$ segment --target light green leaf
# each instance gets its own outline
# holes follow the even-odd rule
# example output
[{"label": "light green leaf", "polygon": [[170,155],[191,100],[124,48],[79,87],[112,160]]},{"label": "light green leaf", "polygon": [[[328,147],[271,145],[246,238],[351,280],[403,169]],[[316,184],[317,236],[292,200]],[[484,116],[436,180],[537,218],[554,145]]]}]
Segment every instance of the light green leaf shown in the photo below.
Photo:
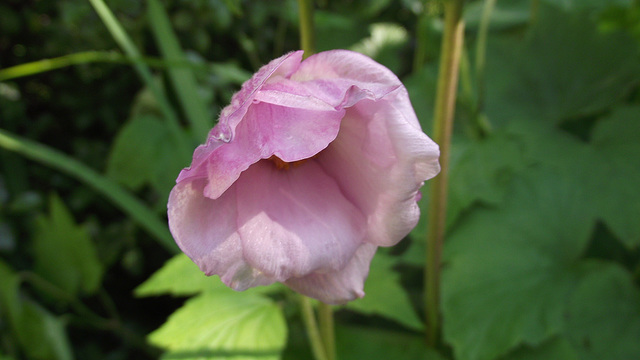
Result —
[{"label": "light green leaf", "polygon": [[49,217],[41,216],[37,221],[33,246],[35,265],[35,271],[41,276],[70,294],[92,294],[100,286],[104,269],[97,256],[95,247],[91,240],[87,231],[82,227],[77,225],[70,213],[58,196],[53,195],[50,199],[50,213]]},{"label": "light green leaf", "polygon": [[567,336],[578,351],[581,359],[586,360],[599,360],[603,359],[612,360],[640,359],[640,302],[640,292],[628,273],[617,265],[609,264],[598,264],[582,282],[573,295],[570,302],[566,332]]},{"label": "light green leaf", "polygon": [[424,329],[422,323],[413,309],[406,292],[400,284],[400,277],[398,273],[393,270],[396,261],[391,257],[382,253],[378,253],[374,258],[371,264],[369,275],[365,284],[365,297],[348,303],[345,308],[366,314],[376,314],[396,321],[410,328],[420,330]]},{"label": "light green leaf", "polygon": [[434,350],[426,347],[423,337],[411,334],[371,328],[363,328],[340,326],[336,326],[336,334],[338,359],[343,359],[347,360],[356,359],[379,360],[399,359],[406,360],[445,360],[446,358],[438,353]]},{"label": "light green leaf", "polygon": [[135,289],[136,296],[153,296],[166,294],[170,294],[176,296],[183,296],[192,295],[207,291],[218,291],[226,289],[226,287],[217,276],[207,277],[185,254],[179,254],[167,261],[163,267],[157,271],[147,280]]},{"label": "light green leaf", "polygon": [[184,306],[171,315],[163,326],[149,335],[150,342],[168,351],[164,358],[196,359],[271,360],[278,359],[287,339],[287,328],[281,309],[271,300],[254,294],[242,293],[217,293],[207,292],[187,301]]},{"label": "light green leaf", "polygon": [[598,156],[592,160],[595,175],[589,178],[594,182],[592,195],[596,204],[597,212],[611,228],[616,235],[630,248],[640,246],[640,222],[638,218],[640,210],[640,107],[626,107],[618,109],[605,119],[599,122],[594,130],[592,143]]},{"label": "light green leaf", "polygon": [[575,286],[583,267],[579,259],[586,246],[594,224],[592,210],[585,203],[585,193],[572,179],[547,169],[532,169],[526,178],[514,180],[504,205],[498,208],[476,209],[462,221],[445,243],[445,262],[447,266],[443,274],[442,300],[444,339],[452,345],[458,360],[489,360],[505,354],[510,350],[525,342],[534,346],[559,333],[563,327],[563,314],[566,309],[565,300]]},{"label": "light green leaf", "polygon": [[486,113],[493,123],[503,124],[513,119],[524,118],[556,124],[565,121],[599,112],[623,98],[636,81],[639,68],[637,60],[638,48],[633,39],[620,32],[605,34],[598,32],[596,23],[582,13],[567,13],[550,6],[541,6],[538,21],[524,42],[520,37],[516,39],[494,36],[487,57],[487,78],[492,79],[487,85]]}]

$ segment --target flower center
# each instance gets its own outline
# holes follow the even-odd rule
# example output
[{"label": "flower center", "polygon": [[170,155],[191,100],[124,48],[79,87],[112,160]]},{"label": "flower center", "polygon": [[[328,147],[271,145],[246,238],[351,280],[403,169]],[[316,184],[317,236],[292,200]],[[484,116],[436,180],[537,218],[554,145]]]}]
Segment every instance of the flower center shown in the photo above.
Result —
[{"label": "flower center", "polygon": [[269,160],[276,165],[274,166],[279,170],[288,170],[292,167],[297,167],[301,165],[309,159],[305,159],[292,162],[286,162],[274,155],[267,160]]}]

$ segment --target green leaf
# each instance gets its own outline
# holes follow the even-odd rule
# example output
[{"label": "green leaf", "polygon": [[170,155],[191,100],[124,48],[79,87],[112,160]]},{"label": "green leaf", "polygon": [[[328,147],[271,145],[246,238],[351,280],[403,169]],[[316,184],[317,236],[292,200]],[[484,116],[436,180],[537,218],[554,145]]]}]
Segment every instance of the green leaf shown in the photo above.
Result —
[{"label": "green leaf", "polygon": [[465,143],[454,147],[451,162],[450,189],[448,203],[447,222],[450,226],[463,211],[476,202],[492,205],[497,205],[503,201],[510,182],[514,174],[523,168],[523,154],[518,143],[507,134],[502,132],[497,132],[482,140]]},{"label": "green leaf", "polygon": [[165,124],[152,115],[134,117],[120,130],[114,142],[107,164],[107,175],[117,181],[134,190],[141,188],[144,184],[151,183],[163,198],[168,197],[169,191],[175,183],[175,179],[180,170],[186,165],[180,156],[171,145],[172,139]]},{"label": "green leaf", "polygon": [[27,300],[22,303],[19,317],[14,324],[14,330],[17,334],[23,349],[28,355],[32,359],[53,360],[70,360],[73,358],[69,341],[66,334],[64,325],[62,321],[34,302]]},{"label": "green leaf", "polygon": [[30,359],[41,360],[69,360],[73,358],[70,345],[65,332],[63,323],[56,317],[29,299],[20,296],[19,291],[20,279],[7,264],[0,261],[0,306],[0,319],[7,319],[12,331],[23,350]]},{"label": "green leaf", "polygon": [[640,246],[640,222],[638,218],[640,211],[640,157],[640,107],[624,107],[617,110],[605,119],[599,122],[594,130],[592,142],[598,157],[592,160],[595,176],[591,177],[594,182],[592,195],[594,199],[598,213],[611,228],[614,233],[630,248]]},{"label": "green leaf", "polygon": [[613,360],[640,359],[640,302],[640,292],[628,272],[616,265],[599,263],[580,284],[571,299],[566,330],[567,336],[578,351],[581,360],[598,360],[602,359]]},{"label": "green leaf", "polygon": [[63,172],[87,184],[104,196],[132,218],[144,229],[156,239],[158,243],[171,252],[177,252],[177,247],[167,228],[166,223],[161,222],[155,214],[144,204],[113,181],[99,174],[92,169],[70,157],[56,150],[35,142],[15,135],[4,130],[0,129],[0,147],[12,151]]},{"label": "green leaf", "polygon": [[149,335],[150,342],[169,351],[165,358],[196,359],[231,359],[235,360],[264,359],[278,359],[287,339],[287,328],[281,309],[270,299],[246,293],[217,293],[207,292],[187,301],[184,306],[171,315],[163,326]]},{"label": "green leaf", "polygon": [[35,265],[35,271],[41,276],[70,294],[92,294],[99,288],[104,270],[98,259],[95,247],[90,238],[88,233],[82,226],[78,226],[70,213],[58,196],[52,195],[50,199],[50,213],[49,217],[41,216],[37,221],[33,246]]},{"label": "green leaf", "polygon": [[[178,98],[197,138],[203,142],[213,125],[212,117],[198,91],[198,86],[192,68],[169,68],[169,75]],[[149,0],[148,5],[148,16],[156,42],[162,52],[165,59],[170,62],[184,62],[185,58],[176,35],[171,26],[168,15],[158,0]]]},{"label": "green leaf", "polygon": [[572,345],[564,337],[555,337],[552,339],[545,342],[539,346],[534,348],[527,346],[525,346],[515,351],[500,360],[547,360],[551,359],[556,360],[577,360],[579,359]]},{"label": "green leaf", "polygon": [[632,0],[543,0],[551,5],[562,7],[567,10],[576,11],[585,9],[596,10],[601,10],[613,6],[621,6],[628,7],[632,5]]},{"label": "green leaf", "polygon": [[135,289],[136,296],[154,296],[166,294],[170,294],[176,296],[184,296],[193,295],[207,291],[217,291],[227,288],[218,277],[208,277],[184,254],[179,254],[167,261],[163,267],[157,271],[147,280]]},{"label": "green leaf", "polygon": [[[144,297],[170,294],[174,296],[184,296],[195,295],[204,292],[234,292],[223,283],[218,276],[206,276],[190,258],[182,253],[175,256],[169,260],[147,280],[135,289],[136,296]],[[278,282],[268,286],[262,286],[245,290],[249,293],[267,293],[277,291],[283,288],[283,285]]]},{"label": "green leaf", "polygon": [[336,333],[338,359],[356,359],[379,360],[399,359],[406,360],[445,360],[445,358],[434,350],[426,347],[423,337],[410,334],[379,329],[337,326]]},{"label": "green leaf", "polygon": [[621,32],[604,34],[598,32],[597,25],[590,17],[578,12],[568,13],[549,6],[541,6],[538,21],[525,41],[520,38],[507,40],[503,37],[494,37],[487,56],[487,78],[492,79],[487,85],[487,97],[486,112],[492,122],[503,124],[515,118],[524,118],[557,124],[563,121],[596,113],[605,109],[621,99],[637,81],[639,68],[637,60],[638,48],[635,41]]},{"label": "green leaf", "polygon": [[585,249],[594,224],[591,208],[585,205],[585,192],[570,178],[548,169],[532,169],[525,178],[515,178],[503,207],[476,209],[464,219],[445,242],[445,262],[447,266],[443,274],[442,300],[444,339],[452,345],[458,360],[488,360],[503,355],[523,342],[536,346],[563,329],[563,314],[566,309],[565,300],[575,286],[583,267],[578,259]]},{"label": "green leaf", "polygon": [[410,328],[418,330],[422,330],[424,326],[413,309],[406,292],[400,284],[400,277],[398,273],[393,270],[396,261],[393,258],[382,253],[378,253],[374,258],[371,265],[369,275],[365,287],[366,297],[348,303],[345,308],[366,314],[376,314],[396,321]]}]

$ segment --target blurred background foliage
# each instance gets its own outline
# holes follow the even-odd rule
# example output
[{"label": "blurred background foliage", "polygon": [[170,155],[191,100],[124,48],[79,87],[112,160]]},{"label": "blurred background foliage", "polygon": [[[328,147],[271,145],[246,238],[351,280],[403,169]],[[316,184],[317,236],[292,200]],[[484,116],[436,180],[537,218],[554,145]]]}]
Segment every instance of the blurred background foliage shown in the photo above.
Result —
[{"label": "blurred background foliage", "polygon": [[[280,285],[235,294],[222,286],[217,278],[205,278],[185,256],[176,256],[164,226],[167,195],[180,169],[188,165],[192,149],[203,140],[209,127],[241,83],[264,63],[298,47],[297,3],[292,0],[261,1],[237,0],[113,0],[105,2],[143,59],[134,59],[109,30],[94,1],[3,0],[0,11],[0,359],[154,359],[164,353],[167,358],[302,359],[311,358],[295,298]],[[466,41],[462,60],[453,149],[443,287],[443,334],[440,348],[427,350],[423,341],[422,276],[425,230],[424,220],[400,245],[377,254],[363,298],[337,311],[338,354],[340,359],[640,359],[640,113],[639,82],[640,2],[636,0],[498,0],[491,13],[486,44],[481,39],[485,1],[475,0],[465,3]],[[424,129],[430,133],[442,29],[441,2],[434,0],[317,0],[315,17],[318,51],[344,47],[367,54],[393,70],[405,82]],[[139,77],[139,66],[151,68],[152,78]],[[69,158],[85,165],[75,172]],[[100,180],[79,176],[93,171]]]}]

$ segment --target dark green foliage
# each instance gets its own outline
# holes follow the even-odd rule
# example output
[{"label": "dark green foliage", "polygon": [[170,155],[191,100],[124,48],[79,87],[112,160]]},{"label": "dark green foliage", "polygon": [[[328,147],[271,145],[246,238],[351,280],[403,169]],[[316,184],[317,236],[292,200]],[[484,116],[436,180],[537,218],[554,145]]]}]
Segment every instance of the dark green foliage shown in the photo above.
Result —
[{"label": "dark green foliage", "polygon": [[[338,359],[505,360],[640,360],[640,57],[640,3],[630,0],[540,0],[535,15],[528,0],[498,1],[492,17],[484,84],[477,81],[475,49],[483,0],[466,1],[466,42],[451,161],[442,297],[442,340],[439,349],[428,349],[423,343],[422,296],[428,188],[423,188],[421,223],[400,246],[376,255],[365,290],[367,297],[336,309]],[[184,254],[173,257],[104,196],[67,175],[21,157],[2,144],[0,151],[0,359],[150,359],[163,358],[250,359],[305,359],[311,357],[296,298],[279,284],[240,293],[231,292],[216,277],[206,278]],[[153,71],[155,84],[166,96],[166,103],[153,96],[152,86],[138,79],[130,62],[114,63],[109,58],[0,82],[0,128],[55,148],[91,167],[143,200],[163,222],[167,197],[178,173],[190,160],[176,148],[181,137],[195,147],[238,86],[265,61],[298,48],[297,3],[293,0],[259,1],[239,0],[153,1],[154,9],[145,1],[106,1]],[[431,133],[441,26],[439,2],[411,0],[362,0],[354,1],[316,1],[317,49],[350,48],[367,54],[392,69],[405,82],[424,130]],[[0,69],[89,50],[121,52],[88,1],[8,1],[0,3]],[[428,31],[425,64],[412,65],[418,31]],[[163,106],[177,113],[179,132],[172,131]]]}]

